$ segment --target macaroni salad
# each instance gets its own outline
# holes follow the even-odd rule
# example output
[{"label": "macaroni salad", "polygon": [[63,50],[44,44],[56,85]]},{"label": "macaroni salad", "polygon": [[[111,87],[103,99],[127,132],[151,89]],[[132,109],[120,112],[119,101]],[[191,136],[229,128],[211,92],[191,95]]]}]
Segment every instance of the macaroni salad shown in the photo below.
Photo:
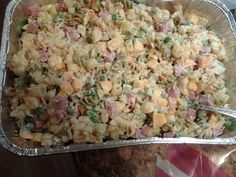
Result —
[{"label": "macaroni salad", "polygon": [[202,138],[216,137],[222,134],[225,128],[225,119],[220,115],[213,113],[193,109],[188,106],[193,103],[224,107],[228,99],[225,86],[224,77],[225,68],[223,62],[227,59],[222,41],[211,31],[207,27],[207,20],[193,14],[187,14],[183,16],[182,7],[177,5],[173,13],[157,7],[149,7],[126,0],[59,0],[58,3],[41,6],[34,4],[27,7],[28,19],[22,22],[22,33],[19,43],[19,50],[8,62],[8,67],[16,76],[13,86],[7,89],[6,93],[10,99],[11,111],[10,116],[15,118],[18,129],[17,134],[21,137],[48,146],[69,143],[100,143],[106,140],[149,137],[180,137],[184,136]]}]

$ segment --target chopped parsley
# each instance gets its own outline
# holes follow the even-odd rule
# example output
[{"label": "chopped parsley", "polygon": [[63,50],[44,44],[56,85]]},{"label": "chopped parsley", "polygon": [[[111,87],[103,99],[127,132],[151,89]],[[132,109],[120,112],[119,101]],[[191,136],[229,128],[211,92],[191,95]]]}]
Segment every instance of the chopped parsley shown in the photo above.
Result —
[{"label": "chopped parsley", "polygon": [[36,108],[32,111],[38,116],[43,115],[46,111],[46,109],[40,106]]},{"label": "chopped parsley", "polygon": [[170,36],[167,36],[164,40],[165,45],[166,44],[169,43],[172,39]]},{"label": "chopped parsley", "polygon": [[118,14],[112,14],[112,19],[115,23],[119,24],[120,23],[125,19]]},{"label": "chopped parsley", "polygon": [[15,89],[17,90],[21,90],[25,88],[31,84],[36,84],[36,81],[30,76],[26,76],[24,77],[15,79],[15,83],[14,86],[15,84]]},{"label": "chopped parsley", "polygon": [[235,131],[236,129],[236,122],[231,120],[227,120],[224,125],[227,130],[231,131]]},{"label": "chopped parsley", "polygon": [[19,31],[22,31],[24,27],[28,24],[28,19],[25,19],[21,21],[18,28],[19,28]]},{"label": "chopped parsley", "polygon": [[92,122],[95,123],[100,123],[101,121],[100,122],[100,117],[99,117],[97,108],[95,107],[96,108],[92,108],[92,109],[87,111],[87,115]]},{"label": "chopped parsley", "polygon": [[55,23],[60,21],[64,18],[64,14],[61,12],[58,13],[53,16],[53,22]]},{"label": "chopped parsley", "polygon": [[66,111],[67,115],[72,116],[76,113],[75,112],[72,107],[69,106]]},{"label": "chopped parsley", "polygon": [[151,10],[151,14],[154,15],[156,15],[158,13],[158,9],[155,7],[154,6]]}]

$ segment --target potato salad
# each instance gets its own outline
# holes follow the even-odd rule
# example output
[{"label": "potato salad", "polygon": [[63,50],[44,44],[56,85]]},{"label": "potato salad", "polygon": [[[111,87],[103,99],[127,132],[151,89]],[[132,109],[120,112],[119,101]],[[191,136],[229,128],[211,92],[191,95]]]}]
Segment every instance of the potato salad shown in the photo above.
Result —
[{"label": "potato salad", "polygon": [[16,120],[17,136],[39,143],[44,146],[64,145],[70,143],[101,143],[109,140],[151,137],[186,137],[207,138],[216,137],[224,133],[225,126],[225,118],[220,114],[193,109],[190,105],[198,103],[211,106],[224,107],[228,99],[225,86],[224,77],[225,68],[224,63],[227,59],[223,43],[207,26],[207,20],[194,14],[183,14],[181,6],[176,6],[174,13],[157,7],[150,7],[127,0],[59,0],[58,3],[49,4],[42,6],[33,3],[25,9],[29,16],[20,23],[21,34],[18,51],[7,63],[8,68],[16,75],[12,86],[6,89],[6,93],[9,98],[11,109],[10,116]]}]

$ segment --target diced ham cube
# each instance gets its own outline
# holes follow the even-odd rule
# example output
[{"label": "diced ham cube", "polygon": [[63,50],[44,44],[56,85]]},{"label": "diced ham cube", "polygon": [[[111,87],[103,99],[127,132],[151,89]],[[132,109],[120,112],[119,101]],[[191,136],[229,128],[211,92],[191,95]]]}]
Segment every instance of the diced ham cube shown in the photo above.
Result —
[{"label": "diced ham cube", "polygon": [[113,62],[114,61],[116,57],[116,53],[112,51],[111,52],[107,50],[104,54],[103,57],[104,55],[104,61],[107,62]]},{"label": "diced ham cube", "polygon": [[182,75],[186,70],[183,66],[177,65],[175,65],[174,68],[175,76],[179,77],[182,76]]},{"label": "diced ham cube", "polygon": [[189,109],[187,112],[186,117],[188,120],[193,121],[196,119],[196,110],[194,109]]},{"label": "diced ham cube", "polygon": [[199,100],[199,103],[206,105],[213,105],[214,102],[213,98],[209,95],[202,95],[200,96],[198,102]]},{"label": "diced ham cube", "polygon": [[177,99],[179,96],[180,98],[180,91],[178,87],[176,86],[171,86],[173,87],[169,88],[168,92],[168,96],[172,98]]},{"label": "diced ham cube", "polygon": [[33,123],[36,128],[42,128],[45,124],[45,122],[41,120],[33,120]]},{"label": "diced ham cube", "polygon": [[118,113],[117,112],[117,106],[115,102],[113,101],[109,101],[108,103],[107,101],[106,108],[106,109],[108,113],[109,118],[113,119],[114,118],[116,117]]},{"label": "diced ham cube", "polygon": [[39,56],[41,60],[41,61],[46,62],[48,59],[48,55],[46,51],[44,50],[38,50]]},{"label": "diced ham cube", "polygon": [[52,103],[54,110],[65,111],[67,109],[68,105],[68,103],[67,98],[58,96],[59,97],[54,98],[52,102]]},{"label": "diced ham cube", "polygon": [[27,25],[26,30],[26,32],[36,34],[38,32],[39,28],[39,27],[36,21],[32,21]]},{"label": "diced ham cube", "polygon": [[58,4],[57,9],[59,11],[63,11],[61,12],[66,11],[68,10],[64,2],[64,0],[58,0]]},{"label": "diced ham cube", "polygon": [[136,139],[138,139],[142,137],[141,130],[139,129],[137,129],[135,133],[132,137]]},{"label": "diced ham cube", "polygon": [[51,121],[53,124],[57,124],[61,122],[61,121],[64,117],[65,116],[65,112],[62,110],[57,110],[53,112],[52,116]]},{"label": "diced ham cube", "polygon": [[189,96],[188,97],[189,101],[194,101],[196,97],[195,92],[189,92]]},{"label": "diced ham cube", "polygon": [[26,8],[27,12],[27,14],[33,16],[37,16],[40,10],[39,6],[36,4],[32,4],[34,5],[31,5]]},{"label": "diced ham cube", "polygon": [[128,92],[130,93],[126,93],[126,96],[128,101],[128,105],[134,105],[136,101],[136,97],[135,94]]},{"label": "diced ham cube", "polygon": [[213,133],[213,137],[215,137],[219,136],[223,134],[223,128],[214,128],[212,129]]},{"label": "diced ham cube", "polygon": [[173,132],[167,132],[163,134],[163,137],[166,138],[173,138],[177,135]]},{"label": "diced ham cube", "polygon": [[75,28],[71,27],[65,27],[65,32],[67,36],[71,41],[75,41],[79,39],[80,37],[80,35],[79,30],[78,32]]},{"label": "diced ham cube", "polygon": [[211,52],[212,48],[208,46],[205,46],[205,48],[204,46],[200,52],[202,54],[206,54]]},{"label": "diced ham cube", "polygon": [[170,31],[171,29],[171,28],[168,22],[165,22],[161,23],[156,26],[157,32],[161,32],[166,33]]},{"label": "diced ham cube", "polygon": [[99,12],[99,16],[103,21],[109,14],[109,12],[105,9],[104,9]]},{"label": "diced ham cube", "polygon": [[85,114],[86,112],[86,110],[84,106],[80,105],[78,105],[77,110],[77,115],[80,116]]},{"label": "diced ham cube", "polygon": [[149,126],[145,124],[141,129],[141,131],[142,135],[147,136],[150,130],[150,127]]}]

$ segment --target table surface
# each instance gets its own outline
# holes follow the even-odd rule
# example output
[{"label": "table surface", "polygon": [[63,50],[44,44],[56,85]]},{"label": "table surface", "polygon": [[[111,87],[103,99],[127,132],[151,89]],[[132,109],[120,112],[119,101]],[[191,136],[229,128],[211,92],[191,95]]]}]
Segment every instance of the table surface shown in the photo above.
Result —
[{"label": "table surface", "polygon": [[[129,147],[104,150],[100,150],[81,152],[64,154],[35,157],[25,157],[16,155],[1,147],[0,148],[0,176],[5,177],[49,177],[53,176],[58,177],[101,177],[99,176],[108,177],[150,177],[155,175],[155,158],[157,153],[163,155],[168,145],[144,145],[142,146]],[[203,146],[193,145],[194,148],[201,150],[202,153],[209,156],[213,159],[215,154],[224,154],[226,158],[225,159],[222,167],[227,173],[233,177],[236,176],[236,146],[211,146],[207,145]],[[9,0],[1,0],[0,15],[0,33],[2,30],[2,24],[6,6]]]}]

